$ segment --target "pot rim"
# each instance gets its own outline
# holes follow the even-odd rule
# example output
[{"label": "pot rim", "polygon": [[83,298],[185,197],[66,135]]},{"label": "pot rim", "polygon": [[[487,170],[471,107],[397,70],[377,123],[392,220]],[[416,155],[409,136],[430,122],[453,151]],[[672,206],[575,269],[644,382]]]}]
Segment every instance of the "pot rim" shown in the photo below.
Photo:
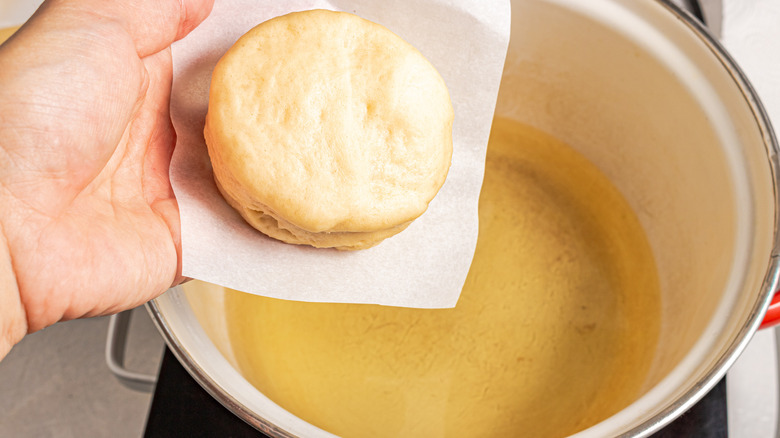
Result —
[{"label": "pot rim", "polygon": [[668,0],[655,0],[690,30],[705,45],[721,64],[739,90],[749,107],[764,143],[770,167],[774,197],[774,224],[772,249],[763,283],[747,319],[734,338],[711,368],[687,391],[680,396],[670,405],[625,433],[620,437],[644,437],[656,432],[687,411],[707,394],[723,377],[744,350],[761,323],[780,282],[780,186],[779,174],[780,168],[780,161],[778,157],[780,146],[765,108],[748,78],[719,40],[710,32],[708,28],[690,13]]},{"label": "pot rim", "polygon": [[[772,251],[762,286],[747,320],[713,366],[687,391],[678,397],[668,406],[620,436],[625,437],[644,437],[656,432],[687,411],[710,391],[723,377],[744,350],[761,323],[780,281],[780,179],[780,147],[767,113],[756,92],[744,73],[722,45],[705,26],[689,13],[668,0],[652,0],[665,8],[694,34],[710,51],[725,69],[739,90],[749,107],[763,140],[770,166],[774,196],[774,223]],[[145,305],[159,331],[174,355],[188,372],[212,397],[242,420],[264,433],[283,438],[296,438],[297,436],[281,428],[245,406],[208,375],[189,353],[172,330],[155,299]]]},{"label": "pot rim", "polygon": [[[299,438],[299,437],[281,428],[252,410],[248,408],[234,397],[213,379],[208,374],[192,357],[176,335],[172,331],[168,322],[161,310],[156,298],[144,304],[158,330],[162,335],[168,347],[180,363],[197,382],[204,389],[223,406],[239,418],[256,429],[271,436],[281,438]],[[166,293],[175,289],[181,289],[180,285],[169,289]]]}]

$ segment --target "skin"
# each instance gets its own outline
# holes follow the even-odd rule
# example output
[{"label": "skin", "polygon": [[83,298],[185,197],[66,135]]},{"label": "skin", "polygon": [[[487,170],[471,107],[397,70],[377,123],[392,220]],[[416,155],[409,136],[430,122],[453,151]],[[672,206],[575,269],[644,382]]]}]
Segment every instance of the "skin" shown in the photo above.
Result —
[{"label": "skin", "polygon": [[10,39],[0,47],[0,261],[0,359],[25,335],[60,321],[113,313],[141,305],[180,281],[180,239],[178,207],[167,174],[176,136],[168,112],[172,74],[170,44],[188,34],[209,14],[214,0],[50,0]]}]

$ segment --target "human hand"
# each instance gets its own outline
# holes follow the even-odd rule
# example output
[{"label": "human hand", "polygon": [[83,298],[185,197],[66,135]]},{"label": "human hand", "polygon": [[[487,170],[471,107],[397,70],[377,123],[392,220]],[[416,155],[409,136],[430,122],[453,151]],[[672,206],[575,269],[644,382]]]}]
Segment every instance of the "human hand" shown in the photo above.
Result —
[{"label": "human hand", "polygon": [[185,36],[209,14],[214,0],[49,0],[0,50],[0,228],[0,358],[28,332],[33,332],[61,320],[112,313],[138,306],[180,281],[179,210],[170,185],[168,169],[175,138],[169,115],[169,102],[172,73],[170,43]]}]

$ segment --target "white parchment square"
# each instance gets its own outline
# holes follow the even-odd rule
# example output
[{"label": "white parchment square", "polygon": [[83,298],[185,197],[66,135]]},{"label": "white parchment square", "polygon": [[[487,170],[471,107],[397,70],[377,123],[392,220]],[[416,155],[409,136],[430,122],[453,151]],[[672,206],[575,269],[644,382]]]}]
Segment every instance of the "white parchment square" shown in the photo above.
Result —
[{"label": "white parchment square", "polygon": [[[422,308],[454,308],[471,264],[478,233],[478,201],[483,175],[487,143],[509,38],[510,8],[508,0],[454,0],[370,1],[336,0],[328,1],[218,0],[209,18],[172,48],[174,75],[171,102],[171,116],[178,138],[171,165],[171,180],[181,211],[183,275],[258,295],[301,301],[365,303]],[[420,50],[438,70],[448,86],[455,111],[453,157],[447,180],[427,211],[403,232],[370,249],[346,252],[285,244],[269,238],[256,231],[225,203],[215,186],[203,134],[211,72],[218,59],[243,34],[261,22],[286,13],[317,8],[350,12],[385,26]]]}]

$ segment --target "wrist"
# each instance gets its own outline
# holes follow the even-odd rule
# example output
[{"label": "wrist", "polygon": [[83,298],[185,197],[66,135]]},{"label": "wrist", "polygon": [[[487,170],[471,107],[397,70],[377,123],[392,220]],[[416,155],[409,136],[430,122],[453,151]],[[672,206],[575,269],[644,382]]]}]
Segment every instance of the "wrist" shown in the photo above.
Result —
[{"label": "wrist", "polygon": [[26,315],[22,304],[17,281],[10,252],[10,247],[8,243],[1,222],[0,225],[0,361],[6,355],[11,348],[23,338],[27,331]]}]

